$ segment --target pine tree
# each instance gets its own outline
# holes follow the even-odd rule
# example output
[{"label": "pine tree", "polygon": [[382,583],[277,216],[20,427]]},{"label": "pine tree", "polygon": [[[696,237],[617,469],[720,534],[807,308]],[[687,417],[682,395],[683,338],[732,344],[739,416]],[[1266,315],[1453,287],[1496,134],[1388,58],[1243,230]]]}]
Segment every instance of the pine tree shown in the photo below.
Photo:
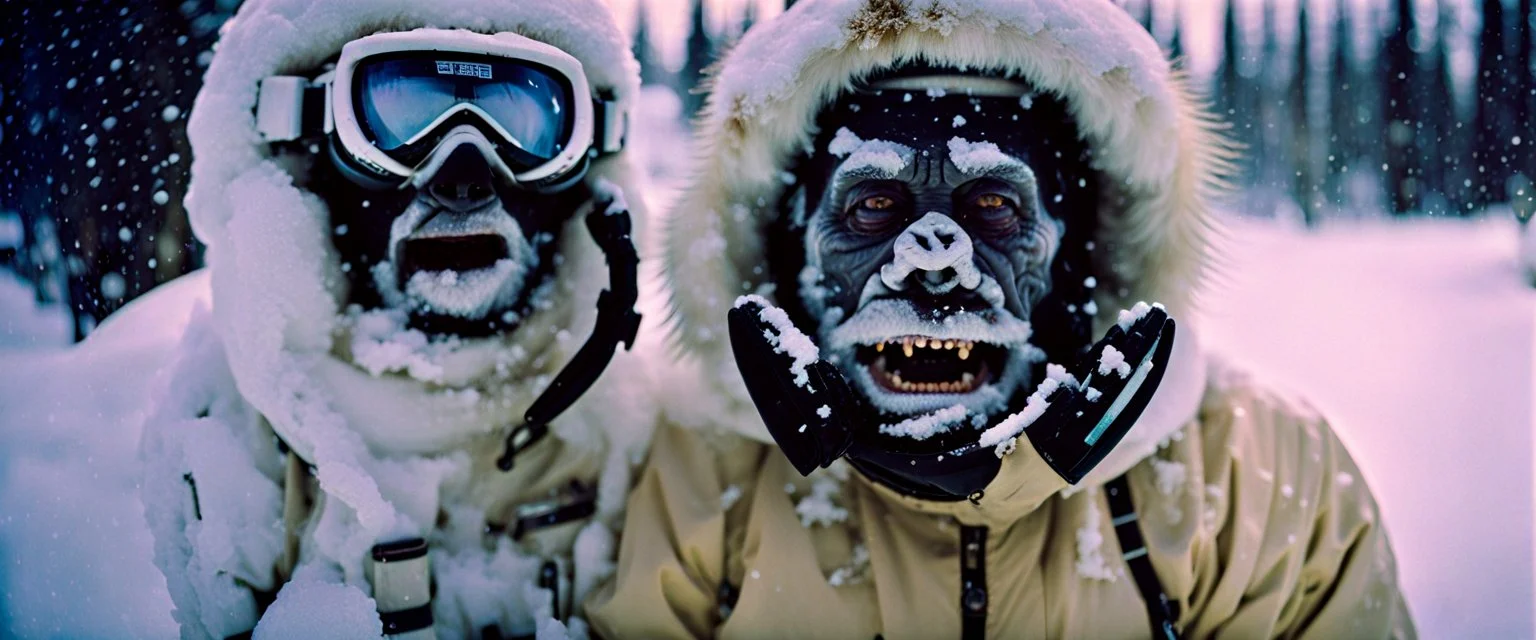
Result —
[{"label": "pine tree", "polygon": [[1312,141],[1313,133],[1309,111],[1310,44],[1307,0],[1298,0],[1296,36],[1294,47],[1294,66],[1287,92],[1289,104],[1289,117],[1292,130],[1289,137],[1291,162],[1294,169],[1293,194],[1308,227],[1315,225],[1319,207],[1319,191],[1315,182],[1316,173],[1313,166]]},{"label": "pine tree", "polygon": [[704,95],[701,84],[704,77],[704,71],[713,63],[715,55],[715,46],[713,40],[709,34],[705,14],[703,0],[693,0],[691,15],[691,28],[686,43],[686,58],[679,77],[680,91],[684,96],[684,113],[690,117],[698,112],[703,105]]},{"label": "pine tree", "polygon": [[1507,120],[1511,110],[1512,94],[1510,83],[1515,80],[1511,62],[1505,54],[1505,23],[1502,0],[1483,0],[1482,5],[1483,28],[1478,45],[1478,61],[1476,89],[1474,160],[1480,181],[1474,194],[1475,201],[1480,207],[1505,200],[1506,196],[1505,188],[1514,151],[1511,147],[1512,132]]},{"label": "pine tree", "polygon": [[1173,31],[1170,39],[1169,54],[1176,67],[1182,68],[1185,64],[1184,58],[1186,54],[1184,48],[1182,33],[1182,22],[1179,8],[1181,4],[1175,3],[1173,6],[1173,14],[1171,18],[1173,25]]},{"label": "pine tree", "polygon": [[1517,82],[1512,85],[1515,111],[1514,122],[1524,123],[1522,143],[1512,149],[1517,158],[1524,160],[1516,169],[1519,173],[1519,182],[1507,189],[1517,214],[1525,221],[1536,212],[1536,66],[1536,41],[1536,7],[1532,0],[1521,0],[1518,7],[1515,34],[1517,40],[1513,66]]},{"label": "pine tree", "polygon": [[1423,178],[1426,192],[1438,193],[1445,199],[1446,213],[1458,215],[1466,214],[1469,191],[1464,182],[1462,156],[1464,127],[1459,126],[1458,110],[1453,94],[1453,73],[1450,67],[1449,41],[1452,34],[1454,18],[1450,7],[1442,0],[1439,4],[1439,13],[1430,63],[1423,66],[1427,87],[1420,99],[1420,119],[1424,124],[1427,161]]},{"label": "pine tree", "polygon": [[1384,115],[1386,130],[1383,162],[1386,166],[1385,185],[1390,211],[1396,216],[1419,210],[1421,203],[1421,185],[1418,177],[1421,164],[1421,150],[1418,145],[1416,114],[1413,109],[1416,98],[1414,91],[1415,57],[1410,42],[1414,21],[1411,0],[1394,0],[1390,31],[1385,39],[1383,55],[1386,66]]},{"label": "pine tree", "polygon": [[[1287,122],[1284,111],[1286,99],[1286,80],[1278,73],[1261,73],[1251,84],[1249,95],[1255,120],[1255,135],[1252,141],[1252,153],[1257,164],[1255,174],[1260,185],[1275,192],[1282,190],[1289,181],[1286,174],[1289,164],[1285,156],[1288,150],[1285,144]],[[1263,9],[1263,40],[1261,58],[1268,65],[1280,60],[1280,44],[1277,32],[1276,6],[1274,0],[1266,0]]]},{"label": "pine tree", "polygon": [[[1237,0],[1227,0],[1224,15],[1222,47],[1222,59],[1217,74],[1215,95],[1218,107],[1224,117],[1235,120],[1239,115],[1236,111],[1239,103],[1239,62],[1241,54],[1235,7]],[[1240,128],[1237,135],[1243,136]]]},{"label": "pine tree", "polygon": [[1352,37],[1348,8],[1344,2],[1336,2],[1332,36],[1330,44],[1328,129],[1330,150],[1325,181],[1325,191],[1336,206],[1344,207],[1348,204],[1347,182],[1349,168],[1356,158],[1357,137],[1354,111],[1360,90],[1352,84],[1353,76]]},{"label": "pine tree", "polygon": [[636,25],[632,51],[640,66],[642,84],[646,85],[661,84],[665,82],[665,72],[656,56],[654,46],[651,42],[648,11],[646,0],[639,0],[636,5]]}]

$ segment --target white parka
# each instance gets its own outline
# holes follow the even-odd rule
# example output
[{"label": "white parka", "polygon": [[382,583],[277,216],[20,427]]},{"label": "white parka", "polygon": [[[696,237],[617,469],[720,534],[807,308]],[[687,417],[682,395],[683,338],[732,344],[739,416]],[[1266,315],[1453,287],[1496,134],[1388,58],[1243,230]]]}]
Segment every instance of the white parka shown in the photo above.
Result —
[{"label": "white parka", "polygon": [[[158,565],[165,574],[183,636],[221,638],[255,630],[257,635],[322,634],[337,627],[368,636],[381,631],[370,550],[377,544],[424,537],[430,548],[432,611],[439,637],[479,636],[488,627],[508,636],[582,628],[571,606],[608,573],[631,467],[649,435],[648,382],[634,354],[619,353],[597,385],[552,425],[552,435],[521,454],[510,473],[495,468],[504,437],[592,331],[597,293],[608,285],[608,268],[577,214],[565,226],[549,300],[509,334],[436,346],[403,326],[401,316],[350,309],[327,206],[275,160],[254,127],[258,82],[271,75],[314,74],[349,41],[378,32],[426,27],[515,33],[558,47],[580,60],[591,86],[630,109],[638,91],[638,68],[623,34],[598,0],[544,2],[533,0],[250,0],[225,27],[189,120],[193,160],[188,208],[196,235],[206,244],[211,311],[195,313],[143,433],[144,498]],[[596,492],[595,515],[513,540],[510,529],[521,506],[571,492],[573,480]],[[644,220],[640,194],[622,153],[595,160],[586,180],[611,182],[625,192],[638,228]]]}]

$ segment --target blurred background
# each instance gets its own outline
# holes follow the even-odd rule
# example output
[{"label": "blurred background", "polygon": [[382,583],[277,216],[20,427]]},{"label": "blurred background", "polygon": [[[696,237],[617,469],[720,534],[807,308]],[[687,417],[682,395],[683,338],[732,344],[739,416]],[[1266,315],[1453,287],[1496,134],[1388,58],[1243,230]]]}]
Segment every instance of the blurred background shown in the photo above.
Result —
[{"label": "blurred background", "polygon": [[[1126,0],[1119,7],[1139,20],[1207,95],[1246,152],[1222,221],[1221,263],[1200,312],[1201,339],[1209,349],[1314,402],[1345,440],[1379,500],[1399,559],[1402,585],[1423,637],[1536,638],[1532,409],[1536,388],[1536,234],[1525,233],[1536,201],[1536,73],[1532,53],[1536,14],[1529,0]],[[176,635],[163,580],[149,562],[151,542],[138,505],[137,438],[150,376],[130,388],[98,389],[90,372],[112,366],[93,360],[68,368],[69,349],[130,300],[201,265],[183,206],[191,159],[184,128],[220,27],[238,9],[238,0],[137,0],[66,3],[9,0],[0,7],[0,324],[0,637],[164,637]],[[689,122],[704,98],[696,89],[712,63],[753,24],[785,11],[785,0],[610,0],[618,20],[632,33],[645,84],[631,144],[652,180],[651,211],[662,216],[687,174]],[[174,332],[185,319],[165,318],[159,330]]]},{"label": "blurred background", "polygon": [[[1492,211],[1529,218],[1535,199],[1536,154],[1532,0],[1123,0],[1123,9],[1134,15],[1202,87],[1248,153],[1241,176],[1243,215],[1289,218],[1314,226],[1328,219],[1391,216],[1474,216]],[[68,339],[80,339],[110,313],[146,290],[197,267],[201,257],[182,206],[190,164],[184,125],[220,25],[234,13],[239,0],[50,3],[6,2],[0,45],[7,52],[0,64],[0,172],[0,261],[21,277],[39,302],[69,309]],[[650,110],[685,126],[704,98],[695,89],[708,68],[752,23],[783,11],[783,0],[612,0],[616,13],[633,34]],[[663,181],[682,171],[679,154],[662,152],[649,167]]]}]

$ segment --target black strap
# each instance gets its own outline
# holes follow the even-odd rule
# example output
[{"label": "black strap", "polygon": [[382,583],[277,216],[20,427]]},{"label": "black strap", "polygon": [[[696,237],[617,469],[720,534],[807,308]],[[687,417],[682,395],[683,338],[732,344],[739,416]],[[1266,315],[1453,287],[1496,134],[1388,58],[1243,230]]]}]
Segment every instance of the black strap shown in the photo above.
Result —
[{"label": "black strap", "polygon": [[988,596],[985,571],[986,561],[986,542],[988,531],[987,527],[969,526],[961,526],[960,575],[961,579],[960,602],[962,617],[962,639],[967,640],[980,640],[986,637],[986,627]]},{"label": "black strap", "polygon": [[549,500],[518,506],[518,516],[513,526],[511,537],[515,540],[519,540],[528,533],[573,521],[585,519],[593,515],[596,510],[596,493],[578,481],[572,481],[570,491]]},{"label": "black strap", "polygon": [[588,231],[605,255],[609,268],[609,287],[600,293],[597,303],[598,313],[592,334],[527,411],[523,423],[508,433],[504,453],[496,462],[501,471],[510,471],[517,454],[540,441],[548,432],[548,425],[594,384],[612,358],[621,343],[632,349],[642,316],[633,308],[638,298],[637,271],[639,258],[631,236],[632,222],[628,211],[607,211],[608,203],[599,202],[598,207],[584,218]]},{"label": "black strap", "polygon": [[379,613],[385,635],[397,635],[433,626],[433,617],[431,603],[417,607],[396,611]]},{"label": "black strap", "polygon": [[1121,475],[1106,483],[1105,488],[1114,528],[1122,553],[1122,557],[1128,566],[1146,607],[1154,638],[1161,640],[1178,640],[1180,636],[1175,624],[1178,618],[1178,604],[1169,599],[1162,587],[1148,556],[1148,550],[1141,532],[1126,476]]},{"label": "black strap", "polygon": [[546,560],[541,566],[538,582],[539,587],[550,592],[551,596],[551,613],[553,618],[564,622],[565,620],[560,608],[559,575],[559,566],[554,560]]}]

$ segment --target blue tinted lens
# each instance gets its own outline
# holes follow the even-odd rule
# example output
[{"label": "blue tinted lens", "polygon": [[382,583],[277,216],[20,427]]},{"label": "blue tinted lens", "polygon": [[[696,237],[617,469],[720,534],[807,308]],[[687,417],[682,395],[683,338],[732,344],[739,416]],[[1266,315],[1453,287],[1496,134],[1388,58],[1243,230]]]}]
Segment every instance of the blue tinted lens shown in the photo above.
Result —
[{"label": "blue tinted lens", "polygon": [[518,61],[492,60],[488,62],[430,57],[365,61],[358,69],[356,102],[365,128],[375,145],[386,152],[398,149],[429,128],[436,120],[459,104],[474,104],[502,130],[487,129],[487,135],[495,134],[530,158],[518,163],[547,160],[559,154],[571,131],[570,92],[566,84],[541,69]]}]

